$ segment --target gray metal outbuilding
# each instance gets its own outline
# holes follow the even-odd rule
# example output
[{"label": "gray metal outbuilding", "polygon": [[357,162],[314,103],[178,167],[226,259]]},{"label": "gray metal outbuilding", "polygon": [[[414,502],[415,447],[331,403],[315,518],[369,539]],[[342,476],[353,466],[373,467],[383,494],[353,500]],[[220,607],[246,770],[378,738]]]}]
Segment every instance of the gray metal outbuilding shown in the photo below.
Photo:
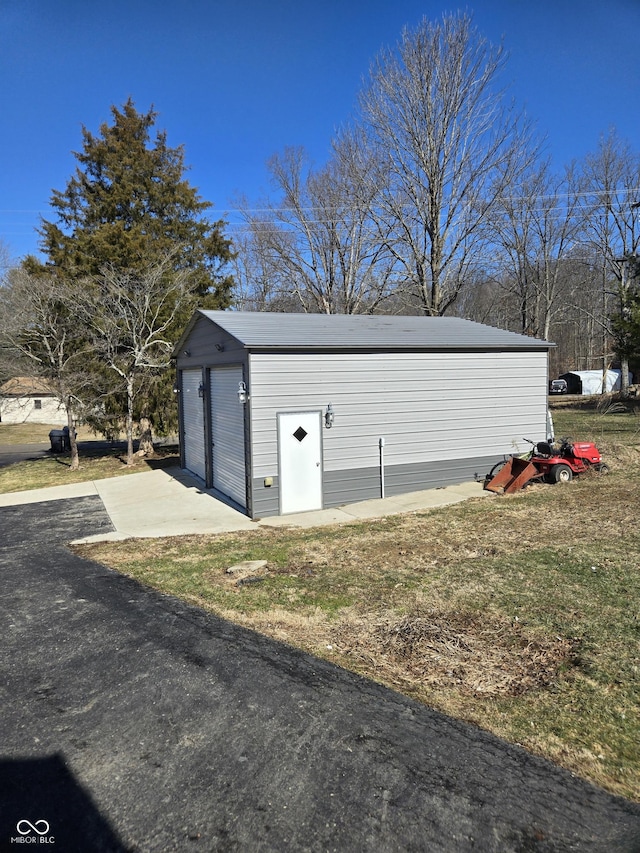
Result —
[{"label": "gray metal outbuilding", "polygon": [[322,508],[461,482],[483,475],[499,457],[525,448],[523,437],[541,440],[546,436],[549,343],[458,318],[440,317],[291,314],[196,310],[176,349],[182,466],[254,518]]}]

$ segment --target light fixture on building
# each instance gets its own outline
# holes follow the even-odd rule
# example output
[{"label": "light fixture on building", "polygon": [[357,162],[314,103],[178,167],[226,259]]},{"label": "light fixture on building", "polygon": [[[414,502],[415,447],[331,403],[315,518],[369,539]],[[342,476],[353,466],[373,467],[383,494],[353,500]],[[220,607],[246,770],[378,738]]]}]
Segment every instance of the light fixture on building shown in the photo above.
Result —
[{"label": "light fixture on building", "polygon": [[200,398],[204,398],[205,394],[205,387],[204,383],[201,382],[198,389],[198,394]]},{"label": "light fixture on building", "polygon": [[225,351],[224,350],[224,345],[220,343],[216,343],[215,345],[215,349],[219,352]]},{"label": "light fixture on building", "polygon": [[241,404],[245,404],[249,397],[245,382],[241,380],[238,385],[238,399]]},{"label": "light fixture on building", "polygon": [[334,420],[334,412],[331,404],[328,404],[327,408],[324,415],[325,425],[326,428],[329,429],[332,427]]},{"label": "light fixture on building", "polygon": [[191,355],[190,350],[186,349],[183,352],[183,356],[188,358]]}]

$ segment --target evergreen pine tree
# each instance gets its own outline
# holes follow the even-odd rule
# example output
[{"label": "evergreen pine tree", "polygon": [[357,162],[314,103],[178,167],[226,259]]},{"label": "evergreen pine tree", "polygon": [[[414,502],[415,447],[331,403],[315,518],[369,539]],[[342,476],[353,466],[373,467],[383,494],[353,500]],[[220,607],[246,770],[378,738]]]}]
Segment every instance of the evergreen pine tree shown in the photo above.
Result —
[{"label": "evergreen pine tree", "polygon": [[[69,283],[72,292],[78,281],[88,281],[87,293],[93,296],[96,314],[110,301],[109,288],[116,272],[134,288],[144,286],[150,271],[162,266],[165,276],[188,277],[188,291],[178,287],[180,305],[176,307],[167,299],[159,300],[156,322],[164,325],[170,316],[171,328],[163,330],[176,341],[195,307],[224,309],[230,304],[233,281],[224,268],[233,255],[230,242],[223,234],[224,223],[206,218],[210,205],[185,178],[184,147],[169,147],[165,131],[157,131],[152,139],[157,113],[151,108],[147,113],[139,113],[130,97],[121,109],[111,106],[112,124],[102,123],[96,136],[84,127],[82,151],[74,153],[78,165],[63,191],[54,190],[50,202],[56,217],[53,221],[43,219],[39,231],[44,264],[29,256],[23,264],[31,274],[55,272],[55,281]],[[175,401],[169,369],[154,367],[141,371],[137,382],[136,419],[164,431],[175,428]],[[125,394],[118,388],[105,402],[105,410],[115,420],[122,416]],[[127,318],[123,316],[123,347],[127,349]],[[97,359],[91,368],[104,374],[105,368]],[[131,302],[139,303],[133,291]],[[97,385],[104,386],[103,375]]]},{"label": "evergreen pine tree", "polygon": [[95,275],[106,265],[131,272],[141,272],[171,253],[176,269],[188,269],[194,273],[194,290],[208,305],[223,308],[229,305],[232,280],[223,274],[223,267],[232,256],[230,242],[222,233],[223,221],[210,222],[204,214],[212,205],[202,199],[186,179],[183,147],[168,147],[165,131],[158,131],[151,146],[151,131],[157,117],[157,112],[138,113],[130,98],[121,110],[112,105],[113,124],[102,123],[98,137],[83,127],[83,151],[74,153],[79,165],[63,191],[53,190],[50,204],[58,216],[56,222],[43,220],[40,232],[42,250],[47,257],[46,263],[74,276]]}]

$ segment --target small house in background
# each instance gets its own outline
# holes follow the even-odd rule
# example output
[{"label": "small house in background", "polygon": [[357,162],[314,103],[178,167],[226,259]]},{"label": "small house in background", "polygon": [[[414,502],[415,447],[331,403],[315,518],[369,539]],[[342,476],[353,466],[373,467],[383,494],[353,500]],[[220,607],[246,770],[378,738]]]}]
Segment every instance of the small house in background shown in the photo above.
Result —
[{"label": "small house in background", "polygon": [[0,388],[0,422],[11,424],[28,422],[50,424],[55,423],[61,419],[66,420],[66,414],[50,385],[42,378],[16,377],[5,382]]},{"label": "small house in background", "polygon": [[563,374],[558,378],[566,380],[569,394],[590,395],[614,392],[620,390],[621,386],[621,370],[609,369],[605,372],[601,370],[573,371]]},{"label": "small house in background", "polygon": [[547,435],[548,343],[458,318],[440,317],[296,314],[198,310],[194,314],[174,352],[176,360],[182,466],[253,518],[310,510],[463,482],[484,475],[501,455],[525,449],[524,437],[542,441]]}]

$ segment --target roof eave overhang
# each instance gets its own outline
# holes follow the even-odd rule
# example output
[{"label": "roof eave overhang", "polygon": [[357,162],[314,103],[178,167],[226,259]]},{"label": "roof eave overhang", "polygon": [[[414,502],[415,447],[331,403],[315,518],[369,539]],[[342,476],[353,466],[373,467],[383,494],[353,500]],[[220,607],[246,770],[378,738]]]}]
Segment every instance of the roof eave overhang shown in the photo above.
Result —
[{"label": "roof eave overhang", "polygon": [[543,352],[555,347],[555,343],[545,343],[532,346],[420,346],[422,347],[393,345],[376,347],[372,346],[324,345],[285,345],[243,344],[245,350],[252,353],[350,353],[366,353],[370,354],[399,353],[443,353],[466,352],[471,353],[494,352]]}]

